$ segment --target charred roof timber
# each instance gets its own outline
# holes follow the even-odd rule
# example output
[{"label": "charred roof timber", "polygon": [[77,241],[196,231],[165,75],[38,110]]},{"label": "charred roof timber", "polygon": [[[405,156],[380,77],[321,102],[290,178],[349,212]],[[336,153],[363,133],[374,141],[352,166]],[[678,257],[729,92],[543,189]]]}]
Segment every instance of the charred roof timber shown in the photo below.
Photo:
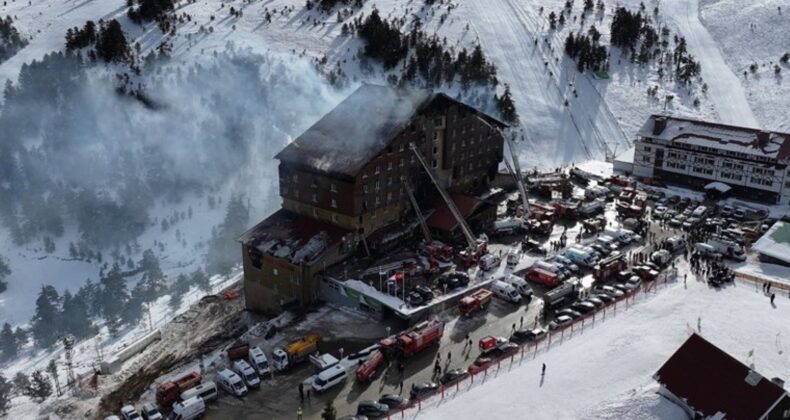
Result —
[{"label": "charred roof timber", "polygon": [[417,116],[432,107],[450,103],[458,104],[490,124],[499,128],[504,128],[508,126],[499,120],[442,93],[435,93],[428,91],[368,84],[364,84],[275,156],[280,161],[324,173],[355,177],[366,163],[387,149],[393,139],[410,125]]}]

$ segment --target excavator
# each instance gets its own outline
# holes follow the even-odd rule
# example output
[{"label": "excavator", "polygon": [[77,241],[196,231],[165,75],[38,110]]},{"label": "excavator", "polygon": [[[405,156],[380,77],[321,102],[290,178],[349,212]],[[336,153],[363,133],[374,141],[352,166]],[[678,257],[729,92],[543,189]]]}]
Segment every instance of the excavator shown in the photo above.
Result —
[{"label": "excavator", "polygon": [[468,225],[452,199],[440,184],[436,178],[432,170],[418,150],[414,143],[410,143],[410,148],[436,187],[451,213],[458,223],[460,227],[467,244],[467,248],[457,253],[467,267],[469,267],[477,263],[480,258],[487,253],[487,238],[476,239]]}]

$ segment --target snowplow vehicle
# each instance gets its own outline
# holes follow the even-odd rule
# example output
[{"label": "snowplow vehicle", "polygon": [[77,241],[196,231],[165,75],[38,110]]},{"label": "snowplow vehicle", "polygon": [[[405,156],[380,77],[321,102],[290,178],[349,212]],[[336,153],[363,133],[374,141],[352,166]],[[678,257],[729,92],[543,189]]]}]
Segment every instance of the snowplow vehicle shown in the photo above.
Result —
[{"label": "snowplow vehicle", "polygon": [[273,351],[272,366],[278,371],[283,371],[295,364],[297,364],[307,359],[309,355],[317,351],[317,346],[321,339],[320,334],[311,333],[289,344],[284,348],[277,348]]}]

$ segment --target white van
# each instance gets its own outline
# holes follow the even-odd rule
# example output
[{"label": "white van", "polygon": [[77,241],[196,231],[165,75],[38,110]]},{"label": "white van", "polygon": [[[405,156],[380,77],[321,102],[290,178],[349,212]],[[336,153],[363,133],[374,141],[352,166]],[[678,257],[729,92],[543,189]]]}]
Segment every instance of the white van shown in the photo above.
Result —
[{"label": "white van", "polygon": [[177,402],[174,404],[171,412],[167,418],[169,420],[190,420],[202,417],[205,412],[205,403],[202,398],[196,396],[186,400]]},{"label": "white van", "polygon": [[479,265],[480,268],[485,271],[498,267],[501,261],[498,255],[494,254],[486,254],[480,258]]},{"label": "white van", "polygon": [[340,365],[335,365],[322,371],[315,376],[312,386],[315,392],[322,392],[345,381],[348,376],[346,369]]},{"label": "white van", "polygon": [[583,267],[590,267],[594,266],[597,262],[597,258],[591,253],[585,249],[574,247],[570,247],[565,251],[564,256],[571,261],[576,264]]},{"label": "white van", "polygon": [[236,373],[228,369],[223,369],[217,373],[215,380],[218,386],[227,392],[238,397],[246,396],[248,390],[243,381]]},{"label": "white van", "polygon": [[216,400],[218,397],[218,391],[216,383],[212,381],[206,381],[199,384],[195,387],[187,390],[183,392],[180,396],[180,401],[185,401],[193,397],[197,396],[201,398],[204,402],[210,402]]},{"label": "white van", "polygon": [[257,374],[253,368],[244,360],[237,360],[233,362],[232,369],[235,372],[241,377],[245,384],[249,388],[256,388],[260,387],[260,380]]},{"label": "white van", "polygon": [[271,370],[266,356],[262,349],[258,345],[250,348],[248,357],[249,361],[252,366],[257,372],[260,377],[264,377],[271,374]]},{"label": "white van", "polygon": [[703,206],[698,206],[691,214],[691,216],[700,219],[706,215],[707,211],[707,207]]},{"label": "white van", "polygon": [[533,292],[531,288],[525,279],[513,274],[509,274],[500,279],[509,284],[519,292],[523,297],[528,298],[532,298]]},{"label": "white van", "polygon": [[509,301],[513,303],[521,303],[521,296],[515,288],[511,285],[503,281],[497,280],[492,283],[491,288],[492,292],[498,297],[504,300]]},{"label": "white van", "polygon": [[628,244],[641,238],[632,231],[627,229],[621,228],[606,228],[603,232],[604,235],[609,236],[615,239],[619,242],[624,245]]},{"label": "white van", "polygon": [[513,250],[508,253],[506,262],[507,266],[511,267],[517,265],[520,259],[521,254],[517,251]]},{"label": "white van", "polygon": [[718,255],[717,249],[711,245],[704,243],[696,243],[695,246],[696,251],[703,257],[709,257]]},{"label": "white van", "polygon": [[620,243],[614,238],[608,235],[603,235],[596,238],[595,242],[600,244],[606,248],[612,251],[616,251],[620,249]]}]

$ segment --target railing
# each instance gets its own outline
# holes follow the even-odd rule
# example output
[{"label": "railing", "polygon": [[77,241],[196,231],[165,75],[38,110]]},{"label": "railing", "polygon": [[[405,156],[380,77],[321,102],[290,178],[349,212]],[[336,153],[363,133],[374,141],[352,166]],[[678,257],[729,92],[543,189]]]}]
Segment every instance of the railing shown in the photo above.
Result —
[{"label": "railing", "polygon": [[643,284],[627,293],[622,297],[602,306],[594,311],[582,316],[565,326],[549,332],[538,340],[520,345],[520,350],[512,355],[505,356],[495,360],[481,371],[470,375],[449,385],[440,385],[439,391],[422,399],[417,399],[410,401],[408,406],[396,410],[387,415],[387,419],[401,419],[415,416],[427,405],[436,405],[448,398],[453,398],[472,388],[477,383],[484,383],[489,376],[496,377],[502,368],[513,368],[516,363],[518,367],[531,355],[533,359],[542,351],[549,351],[552,347],[560,344],[586,328],[593,326],[617,315],[618,311],[622,312],[632,307],[637,301],[645,299],[651,294],[657,293],[658,289],[666,286],[677,278],[677,270],[673,269],[662,273],[656,280]]},{"label": "railing", "polygon": [[790,297],[790,285],[767,278],[752,274],[744,273],[735,271],[735,278],[740,281],[754,283],[756,288],[759,285],[770,284],[772,289],[780,289],[785,291],[788,293],[788,297]]}]

